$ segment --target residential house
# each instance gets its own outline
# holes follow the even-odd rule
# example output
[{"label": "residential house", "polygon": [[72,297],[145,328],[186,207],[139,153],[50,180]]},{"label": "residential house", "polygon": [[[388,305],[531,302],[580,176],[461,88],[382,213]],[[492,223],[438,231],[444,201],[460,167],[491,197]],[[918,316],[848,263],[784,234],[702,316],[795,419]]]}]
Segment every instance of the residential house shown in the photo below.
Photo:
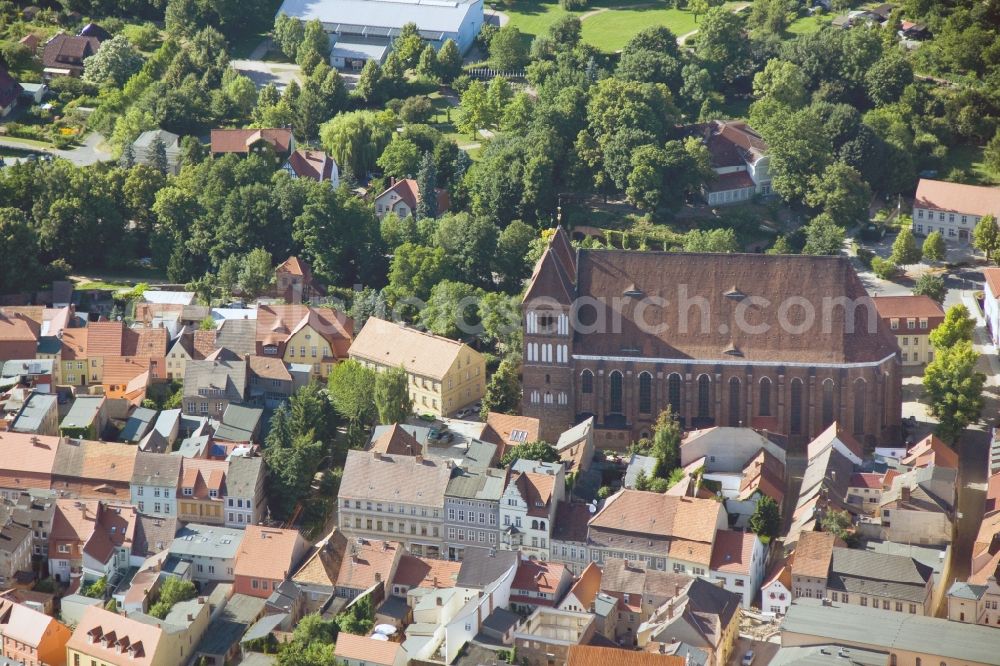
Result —
[{"label": "residential house", "polygon": [[188,523],[177,532],[169,549],[168,561],[185,562],[190,566],[191,576],[194,581],[199,583],[222,582],[233,582],[235,574],[235,562],[245,531],[204,524]]},{"label": "residential house", "polygon": [[7,599],[0,599],[0,637],[2,637],[2,656],[15,663],[51,666],[61,666],[66,663],[66,645],[71,635],[69,627],[53,618],[26,605]]},{"label": "residential house", "polygon": [[103,500],[115,499],[125,502],[130,498],[130,487],[138,451],[137,447],[119,443],[84,440],[65,439],[61,441],[52,470],[52,488],[59,491],[62,497],[68,496]]},{"label": "residential house", "polygon": [[770,613],[780,616],[785,614],[792,601],[791,565],[784,557],[778,557],[770,569],[761,587],[761,610]]},{"label": "residential house", "polygon": [[215,355],[217,348],[217,330],[191,330],[184,328],[179,334],[170,347],[166,356],[167,378],[183,380],[185,374],[186,363],[191,360],[203,361]]},{"label": "residential house", "polygon": [[[421,198],[418,182],[413,179],[398,179],[391,186],[376,196],[374,200],[376,215],[379,221],[389,213],[393,213],[401,219],[415,214]],[[448,211],[450,207],[450,200],[447,190],[436,187],[437,203],[436,215],[440,215]]]},{"label": "residential house", "polygon": [[703,499],[665,495],[656,493],[623,489],[607,499],[603,508],[591,518],[588,535],[588,546],[592,560],[602,563],[608,558],[621,558],[642,561],[651,569],[704,576],[708,575],[716,532],[727,527],[727,517],[722,504],[712,499]]},{"label": "residential house", "polygon": [[498,454],[498,460],[504,456],[510,448],[539,440],[539,419],[517,415],[511,415],[494,412],[488,412],[487,419],[479,436],[482,440],[495,444],[500,447]]},{"label": "residential house", "polygon": [[195,522],[222,526],[225,522],[225,512],[226,480],[229,464],[225,461],[210,460],[194,458],[184,458],[182,465],[180,491],[177,497],[178,517],[182,522]]},{"label": "residential house", "polygon": [[283,168],[287,172],[294,178],[305,178],[317,181],[330,183],[333,188],[339,187],[339,170],[335,159],[327,153],[322,151],[303,149],[297,149],[292,152]]},{"label": "residential house", "polygon": [[572,574],[561,564],[537,560],[521,559],[511,589],[510,603],[513,610],[525,614],[531,613],[538,606],[557,607],[573,581]]},{"label": "residential house", "polygon": [[558,505],[565,495],[564,467],[559,463],[543,463],[520,458],[511,468],[508,482],[500,501],[501,547],[505,549],[518,550],[527,556],[546,560],[550,559],[551,535]]},{"label": "residential house", "polygon": [[717,120],[684,128],[686,134],[700,138],[708,150],[711,167],[716,176],[705,189],[704,196],[710,206],[748,201],[758,195],[767,195],[771,193],[771,177],[769,171],[768,146],[762,137],[743,121],[721,121]]},{"label": "residential house", "polygon": [[[67,328],[63,332],[58,351],[56,370],[56,382],[73,386],[87,386],[87,347],[89,335],[89,327],[81,328]],[[2,326],[2,319],[0,319],[0,326]]]},{"label": "residential house", "polygon": [[131,566],[142,566],[151,557],[164,552],[168,550],[177,532],[178,522],[176,518],[164,518],[139,514],[137,520],[133,542]]},{"label": "residential house", "polygon": [[[685,574],[661,571],[650,568],[641,561],[612,558],[605,562],[600,588],[601,594],[610,598],[612,604],[602,603],[602,598],[595,599],[593,612],[606,615],[603,635],[619,644],[632,646],[637,644],[639,625],[654,616],[657,610],[670,600],[680,597],[682,591],[691,584],[692,578]],[[602,606],[606,606],[607,610],[602,612]]]},{"label": "residential house", "polygon": [[912,209],[912,227],[915,234],[924,236],[934,231],[939,231],[946,241],[967,244],[972,241],[972,231],[982,217],[989,215],[1000,218],[1000,187],[988,187],[921,178],[918,183]]},{"label": "residential house", "polygon": [[421,456],[386,456],[377,452],[349,451],[344,468],[343,480],[338,495],[338,527],[351,537],[401,541],[413,555],[440,558],[443,554],[443,527],[444,497],[451,475],[450,465],[425,459]]},{"label": "residential house", "polygon": [[592,612],[594,600],[601,589],[602,572],[596,563],[591,562],[574,581],[558,606],[559,609],[580,612]]},{"label": "residential house", "polygon": [[[241,640],[247,632],[266,612],[266,604],[265,600],[240,594],[234,594],[218,606],[221,612],[213,613],[213,618],[207,629],[194,654],[195,662],[203,666],[224,666],[240,659]],[[248,661],[243,658],[242,663]]]},{"label": "residential house", "polygon": [[701,484],[711,486],[712,490],[722,495],[731,526],[742,529],[746,528],[760,498],[764,496],[771,497],[780,507],[783,503],[785,484],[785,450],[766,434],[749,428],[735,427],[713,427],[687,433],[681,444],[681,463],[683,467],[702,469]]},{"label": "residential house", "polygon": [[897,474],[893,469],[885,473],[871,472],[856,472],[851,475],[846,491],[846,498],[849,503],[856,506],[859,513],[878,516],[882,493],[890,488],[892,480]]},{"label": "residential house", "polygon": [[516,568],[520,560],[520,556],[517,552],[471,547],[466,550],[456,582],[458,587],[483,590],[489,587],[496,581],[504,577],[506,573],[512,572],[511,581],[516,573]]},{"label": "residential house", "polygon": [[350,357],[380,371],[389,368],[402,368],[406,373],[414,409],[417,413],[444,416],[482,399],[485,393],[486,371],[484,357],[466,344],[370,316],[351,345],[349,353]]},{"label": "residential house", "polygon": [[0,466],[0,497],[7,499],[16,499],[22,492],[31,489],[49,489],[52,484],[52,473],[61,438],[0,431],[0,447],[5,453]]},{"label": "residential house", "polygon": [[60,32],[46,42],[42,55],[43,75],[48,79],[64,76],[80,77],[83,73],[85,59],[93,55],[98,51],[100,44],[99,40],[94,37],[70,35]]},{"label": "residential house", "polygon": [[32,556],[33,536],[32,530],[8,519],[6,523],[0,527],[0,586],[7,587],[12,587],[18,582],[28,582],[33,580]]},{"label": "residential house", "polygon": [[904,666],[959,664],[966,666],[986,666],[996,663],[996,628],[979,626],[907,613],[887,613],[883,610],[813,599],[798,599],[791,606],[781,625],[781,643],[783,647],[800,647],[821,644],[834,644],[849,655],[855,650],[873,650],[889,654],[879,662]]},{"label": "residential house", "polygon": [[86,395],[81,395],[76,397],[69,411],[60,424],[60,434],[67,437],[95,439],[101,438],[108,423],[109,419],[105,396],[99,395],[92,396]]},{"label": "residential house", "polygon": [[555,609],[545,606],[540,606],[514,631],[514,644],[518,658],[522,660],[530,666],[544,666],[550,664],[566,663],[570,646],[586,644],[596,635],[596,623],[594,614]]},{"label": "residential house", "polygon": [[132,478],[130,484],[130,503],[137,507],[140,513],[159,517],[172,518],[178,516],[177,497],[181,474],[182,457],[159,453],[147,453],[139,451],[136,455]]},{"label": "residential house", "polygon": [[259,440],[261,424],[263,420],[264,409],[231,404],[226,407],[220,422],[213,421],[211,425],[215,426],[214,440],[223,442],[249,445]]},{"label": "residential house", "polygon": [[391,593],[396,596],[411,598],[410,591],[419,589],[436,590],[454,588],[461,569],[461,563],[453,561],[412,556],[404,553],[391,583]]},{"label": "residential house", "polygon": [[247,391],[248,363],[245,359],[229,355],[213,360],[190,360],[185,363],[183,398],[183,413],[189,415],[210,416],[220,420],[229,404],[242,404],[247,401],[248,395]]},{"label": "residential house", "polygon": [[[984,297],[983,308],[987,331],[994,346],[1000,348],[1000,267],[988,267],[983,269],[984,277]],[[0,316],[0,349],[2,349],[3,341],[2,337],[3,329],[3,320]]]},{"label": "residential house", "polygon": [[888,611],[921,615],[933,615],[932,601],[932,568],[909,557],[836,546],[833,551],[824,598],[847,605],[868,606]]},{"label": "residential house", "polygon": [[930,333],[944,321],[945,313],[941,305],[926,295],[874,296],[873,301],[880,317],[895,335],[901,350],[901,357],[903,366],[919,366],[933,360],[934,351],[930,341]]},{"label": "residential house", "polygon": [[325,608],[335,596],[337,580],[348,546],[348,540],[341,531],[335,528],[332,532],[314,546],[311,553],[291,578],[302,594],[305,614],[319,612]]},{"label": "residential house", "polygon": [[20,97],[24,91],[23,87],[12,77],[6,68],[0,67],[0,118],[6,117],[15,108]]},{"label": "residential house", "polygon": [[934,434],[929,435],[908,449],[905,456],[900,460],[901,464],[907,467],[916,468],[936,466],[957,470],[959,463],[958,452]]},{"label": "residential house", "polygon": [[592,513],[596,508],[589,504],[559,501],[551,536],[550,560],[564,564],[573,574],[581,575],[583,570],[591,563],[587,546],[587,538],[589,523]]},{"label": "residential house", "polygon": [[[165,356],[167,351],[168,333],[164,328],[128,328],[121,322],[101,321],[88,324],[85,334],[73,332],[70,340],[66,341],[66,334],[75,329],[66,329],[63,333],[62,358],[73,362],[63,364],[61,382],[80,386],[100,385],[109,397],[126,397],[133,400],[132,393],[148,384],[149,379],[158,379],[165,376]],[[150,378],[138,387],[128,385],[148,370]]]},{"label": "residential house", "polygon": [[256,355],[280,359],[289,364],[311,364],[313,376],[325,379],[336,363],[347,358],[354,330],[352,320],[341,313],[330,308],[320,308],[299,304],[284,305],[262,305],[258,308],[256,324]]},{"label": "residential house", "polygon": [[792,548],[801,534],[816,529],[827,510],[856,512],[860,508],[847,501],[847,489],[856,467],[862,463],[863,448],[859,442],[837,424],[833,423],[807,446],[807,463],[800,489],[800,493],[792,515],[792,521],[785,539],[786,548]]},{"label": "residential house", "polygon": [[266,497],[264,489],[265,471],[262,457],[234,456],[230,459],[226,477],[225,510],[225,527],[244,527],[258,524],[264,517],[266,509]]},{"label": "residential house", "polygon": [[[461,560],[465,548],[470,545],[495,548],[500,534],[500,502],[506,479],[506,471],[490,468],[465,468],[457,465],[453,470],[444,494],[444,521],[446,557],[451,560]],[[392,431],[398,433],[397,440],[405,436],[413,439],[406,432],[397,427]]]},{"label": "residential house", "polygon": [[48,546],[49,538],[54,519],[57,493],[51,490],[32,489],[21,492],[10,499],[3,500],[5,506],[11,507],[12,522],[32,530],[32,551],[35,556],[41,557],[48,552]]},{"label": "residential house", "polygon": [[640,625],[637,638],[639,647],[647,651],[654,652],[680,641],[708,653],[710,658],[706,666],[722,666],[727,665],[736,645],[740,621],[740,596],[699,578],[695,578],[681,593],[658,608],[651,618]]},{"label": "residential house", "polygon": [[594,456],[594,418],[590,417],[561,434],[554,446],[559,455],[567,474],[579,475],[589,469]]},{"label": "residential house", "polygon": [[128,570],[134,535],[137,514],[132,507],[125,505],[112,505],[101,501],[62,499],[57,500],[48,547],[48,572],[57,582],[70,585],[72,591],[76,585],[82,586],[107,576],[110,586],[115,584],[118,576]]},{"label": "residential house", "polygon": [[12,359],[5,362],[0,362],[0,385],[7,387],[13,385],[22,386],[43,394],[53,393],[56,373],[56,361],[51,358],[36,358],[34,359]]},{"label": "residential house", "polygon": [[181,156],[180,137],[176,134],[160,129],[143,131],[132,145],[135,163],[156,166],[155,145],[157,139],[162,142],[165,152],[168,174],[177,175],[180,170]]},{"label": "residential house", "polygon": [[955,581],[947,592],[947,618],[952,621],[978,624],[986,626],[1000,626],[1000,587],[997,583],[997,579],[994,577],[987,580],[985,584],[977,584],[970,582]]},{"label": "residential house", "polygon": [[40,324],[29,317],[16,310],[3,307],[0,311],[0,359],[6,360],[15,359],[30,359],[35,357],[40,333]]},{"label": "residential house", "polygon": [[298,530],[274,528],[250,524],[246,529],[236,559],[235,567],[234,590],[237,593],[266,599],[279,585],[291,576],[307,548],[307,544]]},{"label": "residential house", "polygon": [[250,356],[248,360],[249,366],[249,385],[248,390],[250,398],[255,404],[262,404],[268,408],[273,409],[290,398],[295,391],[301,384],[297,385],[287,365],[279,359],[257,356]]},{"label": "residential house", "polygon": [[347,666],[404,666],[407,662],[407,656],[402,644],[383,640],[377,640],[372,637],[358,636],[343,632],[338,635],[334,652],[335,663]]},{"label": "residential house", "polygon": [[[177,604],[165,620],[158,620],[147,615],[129,617],[105,610],[100,606],[89,607],[84,612],[66,646],[66,663],[73,666],[99,664],[103,666],[174,666],[185,663],[192,657],[194,649],[208,625],[209,619],[208,605],[193,601]],[[182,612],[191,615],[189,619]]]},{"label": "residential house", "polygon": [[14,421],[10,425],[9,430],[22,433],[53,436],[58,434],[59,425],[58,412],[58,399],[56,395],[39,393],[33,391],[24,402]]},{"label": "residential house", "polygon": [[219,156],[230,153],[244,155],[265,151],[272,152],[280,159],[287,160],[294,147],[294,140],[291,130],[286,128],[264,128],[260,129],[212,129],[210,135],[210,151],[213,156]]},{"label": "residential house", "polygon": [[834,548],[838,541],[833,534],[826,532],[810,532],[803,532],[796,545],[790,568],[792,598],[823,598],[826,592]]},{"label": "residential house", "polygon": [[[310,267],[305,261],[295,256],[291,256],[275,268],[275,289],[278,295],[284,299],[286,303],[294,304],[306,302],[324,294],[325,290],[314,280]],[[330,162],[334,164],[334,171],[336,170],[336,166],[331,157]]]},{"label": "residential house", "polygon": [[712,580],[721,583],[723,588],[741,596],[741,604],[744,609],[749,609],[756,600],[764,575],[767,556],[766,548],[756,534],[749,532],[741,532],[726,530],[718,530],[713,547],[709,574]]},{"label": "residential house", "polygon": [[345,554],[342,558],[339,571],[336,576],[334,593],[336,597],[351,600],[378,584],[385,588],[394,579],[405,549],[401,543],[390,541],[373,541],[359,537],[349,537]]},{"label": "residential house", "polygon": [[140,442],[150,430],[157,415],[157,410],[143,407],[137,407],[132,410],[127,419],[125,425],[119,434],[118,439],[126,443],[132,444],[136,444]]},{"label": "residential house", "polygon": [[957,469],[933,466],[915,469],[895,477],[890,488],[883,493],[880,503],[880,514],[874,525],[878,530],[881,538],[900,543],[910,543],[926,545],[943,545],[951,543],[956,509],[956,495]]}]

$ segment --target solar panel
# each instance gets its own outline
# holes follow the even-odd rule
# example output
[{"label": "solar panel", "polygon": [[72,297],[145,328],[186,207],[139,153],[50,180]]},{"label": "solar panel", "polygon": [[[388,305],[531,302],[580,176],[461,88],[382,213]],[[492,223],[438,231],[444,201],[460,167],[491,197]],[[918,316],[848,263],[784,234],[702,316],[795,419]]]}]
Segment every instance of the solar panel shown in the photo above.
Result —
[{"label": "solar panel", "polygon": [[511,431],[511,440],[517,442],[522,442],[526,441],[528,435],[527,431],[515,429]]}]

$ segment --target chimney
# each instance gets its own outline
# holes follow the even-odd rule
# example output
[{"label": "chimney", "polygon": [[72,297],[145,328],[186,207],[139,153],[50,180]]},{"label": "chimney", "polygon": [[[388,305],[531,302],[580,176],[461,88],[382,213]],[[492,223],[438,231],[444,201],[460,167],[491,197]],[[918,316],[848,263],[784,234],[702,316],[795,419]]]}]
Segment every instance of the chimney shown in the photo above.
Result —
[{"label": "chimney", "polygon": [[190,613],[188,613],[187,616],[187,622],[191,623],[192,622],[194,621],[194,615]]},{"label": "chimney", "polygon": [[375,572],[374,578],[375,578],[376,583],[378,583],[382,581],[382,577],[380,572]]},{"label": "chimney", "polygon": [[423,462],[423,457],[420,453],[415,456],[415,460],[417,464],[422,464]]},{"label": "chimney", "polygon": [[911,498],[911,488],[907,485],[903,485],[900,490],[901,494],[901,501],[905,502],[909,502]]},{"label": "chimney", "polygon": [[200,596],[199,595],[198,600],[199,605],[204,605],[206,601],[206,599],[204,596]]},{"label": "chimney", "polygon": [[375,448],[373,448],[372,451],[373,458],[376,460],[380,460],[381,458],[380,452]]}]

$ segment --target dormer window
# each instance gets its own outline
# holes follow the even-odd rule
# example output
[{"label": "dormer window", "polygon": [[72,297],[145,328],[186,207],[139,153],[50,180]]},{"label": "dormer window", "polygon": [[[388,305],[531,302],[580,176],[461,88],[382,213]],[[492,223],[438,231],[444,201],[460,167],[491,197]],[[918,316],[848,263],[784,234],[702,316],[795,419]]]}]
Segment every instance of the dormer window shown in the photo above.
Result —
[{"label": "dormer window", "polygon": [[217,498],[218,494],[218,491],[213,489],[209,491],[209,494],[211,498]]},{"label": "dormer window", "polygon": [[193,494],[193,488],[189,487],[185,487],[184,489],[183,487],[183,495],[186,496],[192,496]]}]

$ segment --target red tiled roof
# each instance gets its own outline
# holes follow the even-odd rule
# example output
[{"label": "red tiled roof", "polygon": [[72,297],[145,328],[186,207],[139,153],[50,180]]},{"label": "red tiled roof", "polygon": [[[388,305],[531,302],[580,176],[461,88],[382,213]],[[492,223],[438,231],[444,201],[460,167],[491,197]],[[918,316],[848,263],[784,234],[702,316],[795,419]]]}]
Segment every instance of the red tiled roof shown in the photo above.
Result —
[{"label": "red tiled roof", "polygon": [[293,142],[292,134],[290,130],[282,128],[266,128],[262,129],[213,129],[210,134],[211,152],[216,153],[249,153],[252,146],[259,141],[263,141],[271,145],[277,153],[288,153]]},{"label": "red tiled roof", "polygon": [[1000,216],[1000,187],[988,187],[926,179],[920,179],[913,206],[932,210],[982,216],[989,215]]},{"label": "red tiled roof", "polygon": [[851,477],[848,486],[854,488],[882,489],[883,485],[883,475],[875,473],[854,473]]},{"label": "red tiled roof", "polygon": [[[276,271],[285,271],[292,275],[305,276],[310,272],[307,266],[296,256],[290,256],[288,259],[277,267]],[[293,156],[297,154],[302,151],[296,151]]]},{"label": "red tiled roof", "polygon": [[538,592],[550,594],[555,594],[566,570],[564,565],[558,563],[532,560],[520,560],[512,585],[512,590]]},{"label": "red tiled roof", "polygon": [[404,554],[400,560],[393,583],[411,588],[419,587],[440,589],[454,587],[461,567],[461,562],[454,562],[446,560],[428,559],[407,554]]},{"label": "red tiled roof", "polygon": [[318,181],[330,181],[335,163],[332,157],[321,151],[297,149],[289,157],[288,164],[296,175],[301,178],[308,178]]},{"label": "red tiled roof", "polygon": [[[420,199],[419,187],[416,179],[399,179],[391,186],[377,196],[376,200],[391,193],[395,193],[410,209],[416,209]],[[445,213],[450,207],[450,199],[446,190],[438,188],[436,191],[438,199],[437,214]]]},{"label": "red tiled roof", "polygon": [[739,189],[751,188],[757,186],[747,171],[743,171],[735,172],[718,175],[710,182],[707,189],[711,192],[721,192]]},{"label": "red tiled roof", "polygon": [[306,544],[297,530],[273,528],[256,525],[251,525],[246,528],[235,563],[235,575],[253,578],[263,578],[282,581],[292,574]]},{"label": "red tiled roof", "polygon": [[988,267],[983,269],[984,277],[990,292],[994,298],[1000,299],[1000,267]]},{"label": "red tiled roof", "polygon": [[958,469],[959,460],[958,455],[948,444],[931,433],[908,450],[907,455],[901,460],[901,464],[917,467],[924,467],[937,466],[952,469]]},{"label": "red tiled roof", "polygon": [[901,295],[899,296],[876,296],[872,299],[879,314],[883,318],[944,318],[945,313],[941,305],[926,295]]},{"label": "red tiled roof", "polygon": [[794,560],[792,567],[792,574],[818,578],[826,578],[828,574],[836,538],[832,533],[808,531],[801,533],[794,554]]}]

